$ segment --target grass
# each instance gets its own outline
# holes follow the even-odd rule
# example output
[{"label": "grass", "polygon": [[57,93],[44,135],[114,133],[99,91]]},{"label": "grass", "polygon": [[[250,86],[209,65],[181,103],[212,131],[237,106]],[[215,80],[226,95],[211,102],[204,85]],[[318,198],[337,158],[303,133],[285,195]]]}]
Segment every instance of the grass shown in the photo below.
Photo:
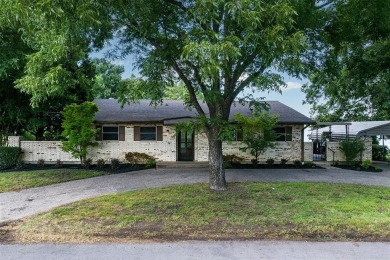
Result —
[{"label": "grass", "polygon": [[74,180],[83,179],[107,174],[106,172],[86,170],[72,169],[53,169],[49,170],[44,170],[16,172],[0,173],[0,192],[18,191],[19,190],[30,188],[43,186],[58,183]]},{"label": "grass", "polygon": [[[7,234],[8,241],[29,242],[124,242],[138,240],[156,240],[160,241],[197,239],[202,240],[259,239],[305,240],[322,241],[390,241],[390,188],[359,185],[318,183],[234,183],[229,185],[227,192],[212,192],[203,184],[179,186],[129,192],[86,200],[64,206],[3,228],[0,233]],[[7,240],[3,235],[3,242]]]}]

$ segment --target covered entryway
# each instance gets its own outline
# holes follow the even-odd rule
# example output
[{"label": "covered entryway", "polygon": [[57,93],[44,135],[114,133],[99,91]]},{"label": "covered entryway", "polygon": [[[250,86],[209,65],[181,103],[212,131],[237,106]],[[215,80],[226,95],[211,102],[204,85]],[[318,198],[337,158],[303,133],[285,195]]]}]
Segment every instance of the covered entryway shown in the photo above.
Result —
[{"label": "covered entryway", "polygon": [[192,130],[191,132],[187,131],[180,131],[177,136],[178,152],[178,161],[193,161],[194,159],[194,133]]}]

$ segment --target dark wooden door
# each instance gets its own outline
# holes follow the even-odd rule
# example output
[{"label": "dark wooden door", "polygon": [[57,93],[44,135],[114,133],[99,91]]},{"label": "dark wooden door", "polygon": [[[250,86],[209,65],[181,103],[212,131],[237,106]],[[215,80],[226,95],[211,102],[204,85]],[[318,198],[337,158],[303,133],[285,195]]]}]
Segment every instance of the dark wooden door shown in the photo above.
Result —
[{"label": "dark wooden door", "polygon": [[178,135],[178,141],[177,139],[178,145],[178,160],[181,161],[193,161],[194,159],[194,133],[192,132],[181,131]]}]

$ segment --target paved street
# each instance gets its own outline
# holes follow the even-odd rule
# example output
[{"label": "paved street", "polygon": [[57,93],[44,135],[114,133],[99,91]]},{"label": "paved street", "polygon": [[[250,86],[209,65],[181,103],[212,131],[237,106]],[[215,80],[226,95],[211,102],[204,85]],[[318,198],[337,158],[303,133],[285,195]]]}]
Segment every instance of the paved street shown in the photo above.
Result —
[{"label": "paved street", "polygon": [[64,245],[43,244],[35,245],[0,245],[0,254],[2,260],[16,259],[14,260],[47,259],[63,260],[74,259],[91,259],[95,260],[106,259],[114,260],[119,259],[178,259],[194,259],[204,260],[211,259],[215,260],[230,259],[303,259],[311,260],[314,259],[318,260],[325,259],[360,259],[364,260],[385,259],[389,259],[390,251],[390,243],[366,243],[344,242],[329,242],[325,243],[319,242],[270,241],[227,241],[223,242],[201,241],[183,241],[185,242],[165,243],[150,243],[118,244]]},{"label": "paved street", "polygon": [[[204,183],[208,182],[208,173],[207,169],[152,169],[135,172],[102,176],[93,178],[68,182],[52,185],[24,190],[17,192],[0,193],[0,224],[12,220],[16,220],[31,215],[50,210],[55,207],[83,199],[109,194],[113,194],[126,191],[181,184]],[[290,169],[278,170],[274,169],[248,170],[240,170],[234,169],[226,170],[226,177],[228,182],[263,181],[323,182],[350,183],[385,186],[390,186],[390,165],[380,165],[386,171],[379,173],[372,173],[343,170],[332,167],[325,169]]]}]

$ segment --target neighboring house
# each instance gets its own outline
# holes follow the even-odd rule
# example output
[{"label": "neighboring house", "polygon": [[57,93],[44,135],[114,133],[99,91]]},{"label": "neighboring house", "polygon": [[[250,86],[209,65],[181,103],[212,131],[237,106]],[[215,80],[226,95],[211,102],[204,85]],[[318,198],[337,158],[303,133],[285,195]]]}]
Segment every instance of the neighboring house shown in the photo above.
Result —
[{"label": "neighboring house", "polygon": [[[173,162],[178,161],[194,161],[203,162],[208,161],[208,143],[205,133],[200,132],[190,133],[176,133],[175,126],[178,122],[189,120],[198,114],[193,110],[187,109],[182,101],[168,100],[157,106],[150,106],[150,100],[145,100],[121,107],[116,99],[99,99],[94,101],[98,105],[99,110],[94,119],[96,126],[101,129],[100,134],[97,138],[99,146],[91,148],[88,157],[94,160],[101,159],[109,160],[115,158],[124,161],[126,152],[140,152],[153,156],[159,161]],[[270,105],[269,114],[280,116],[275,130],[278,135],[275,148],[269,149],[259,157],[259,161],[265,161],[270,157],[277,162],[284,158],[291,162],[295,160],[306,161],[312,161],[312,143],[303,143],[304,128],[316,122],[293,109],[277,101],[266,101]],[[22,160],[29,162],[35,162],[43,158],[46,162],[59,160],[75,162],[79,161],[61,150],[61,142],[55,141],[39,142],[21,141],[19,137],[9,137],[9,146],[20,146],[24,152]],[[244,145],[240,141],[241,136],[237,133],[236,140],[223,145],[223,154],[235,154],[244,158],[248,163],[254,157],[247,152],[243,152],[238,149]],[[231,108],[231,119],[237,112],[248,116],[252,113],[248,105],[243,106],[237,102]]]}]

